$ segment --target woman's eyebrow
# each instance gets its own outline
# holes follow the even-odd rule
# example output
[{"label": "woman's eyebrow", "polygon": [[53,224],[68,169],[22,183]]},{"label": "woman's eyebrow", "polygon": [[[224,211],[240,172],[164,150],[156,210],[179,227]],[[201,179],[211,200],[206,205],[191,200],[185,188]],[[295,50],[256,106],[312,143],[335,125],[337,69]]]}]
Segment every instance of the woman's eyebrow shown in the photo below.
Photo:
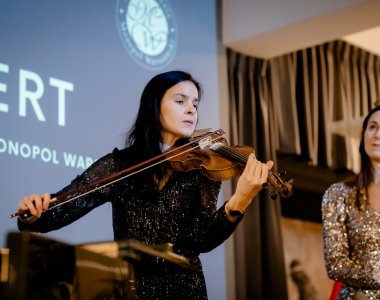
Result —
[{"label": "woman's eyebrow", "polygon": [[[173,95],[176,96],[181,96],[185,98],[189,98],[190,100],[190,96],[187,95],[182,93],[177,93]],[[199,98],[194,98],[193,101],[198,101],[199,103]]]}]

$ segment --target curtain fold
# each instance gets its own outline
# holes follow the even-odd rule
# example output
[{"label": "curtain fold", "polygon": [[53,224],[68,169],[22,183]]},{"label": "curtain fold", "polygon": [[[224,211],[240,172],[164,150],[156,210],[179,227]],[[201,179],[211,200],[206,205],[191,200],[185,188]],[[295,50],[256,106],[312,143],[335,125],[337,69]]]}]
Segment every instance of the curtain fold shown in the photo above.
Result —
[{"label": "curtain fold", "polygon": [[[244,219],[237,229],[234,238],[235,249],[236,281],[237,285],[236,292],[237,299],[283,299],[287,293],[286,288],[284,261],[282,250],[281,232],[278,217],[272,217],[280,214],[279,202],[269,199],[270,190],[261,194],[246,211]],[[231,115],[231,123],[232,133],[230,139],[232,145],[241,144],[253,146],[258,157],[264,161],[274,158],[279,144],[279,134],[272,134],[278,121],[274,116],[275,109],[279,109],[274,104],[271,92],[272,88],[271,77],[268,71],[269,65],[266,61],[245,57],[230,51],[229,55],[230,109],[231,113],[236,113],[235,117]],[[246,69],[255,70],[251,73]]]},{"label": "curtain fold", "polygon": [[[311,165],[336,169],[343,168],[357,172],[360,164],[358,150],[362,119],[380,96],[380,60],[378,56],[341,41],[334,41],[268,60],[251,57],[227,49],[229,92],[230,128],[230,143],[254,146],[257,156],[261,161],[274,160],[276,169],[276,157],[278,153],[295,154],[309,161]],[[280,223],[281,213],[280,201],[274,201],[268,198],[270,192],[262,192],[249,208],[242,223],[238,228],[235,235],[237,299],[287,299],[286,279]]]}]

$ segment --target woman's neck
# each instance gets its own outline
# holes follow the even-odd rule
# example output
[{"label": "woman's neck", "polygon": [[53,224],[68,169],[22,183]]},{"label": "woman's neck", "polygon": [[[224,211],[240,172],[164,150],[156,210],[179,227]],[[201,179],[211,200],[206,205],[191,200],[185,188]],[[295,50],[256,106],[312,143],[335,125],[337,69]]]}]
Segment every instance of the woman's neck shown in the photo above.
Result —
[{"label": "woman's neck", "polygon": [[374,183],[376,183],[380,182],[380,162],[372,162],[373,172],[373,179]]}]

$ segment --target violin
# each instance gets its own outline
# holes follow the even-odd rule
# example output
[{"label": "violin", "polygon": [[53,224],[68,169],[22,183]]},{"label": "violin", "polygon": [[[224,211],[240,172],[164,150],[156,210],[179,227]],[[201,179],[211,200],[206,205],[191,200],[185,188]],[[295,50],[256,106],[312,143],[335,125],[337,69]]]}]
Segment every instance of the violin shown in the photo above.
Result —
[{"label": "violin", "polygon": [[[249,155],[255,151],[252,147],[239,145],[233,146],[228,146],[226,139],[221,137],[221,131],[219,130],[209,134],[204,138],[199,141],[199,147],[193,147],[191,151],[184,151],[179,154],[172,157],[168,160],[170,168],[174,171],[187,171],[195,169],[200,169],[204,175],[213,180],[229,180],[240,176],[244,170]],[[286,174],[284,171],[282,174],[275,173],[270,170],[268,172],[268,182],[270,186],[274,188],[275,192],[285,199],[292,195],[292,188],[291,181],[284,178]],[[273,194],[272,198],[276,197]]]},{"label": "violin", "polygon": [[[182,139],[185,143],[177,143],[165,152],[157,156],[123,170],[108,177],[99,180],[85,187],[69,192],[70,194],[75,195],[64,201],[60,200],[68,197],[67,193],[60,194],[51,199],[48,210],[50,210],[120,181],[164,162],[167,162],[169,168],[173,171],[188,171],[197,169],[201,170],[203,174],[212,180],[228,180],[240,176],[243,171],[248,159],[249,154],[254,152],[253,147],[243,146],[228,146],[226,139],[222,136],[226,133],[221,129],[212,132],[208,132],[186,139]],[[286,198],[291,196],[292,192],[292,187],[289,181],[284,180],[280,175],[269,170],[268,177],[268,182],[280,196]],[[29,211],[19,211],[9,216],[11,218],[18,216],[22,219],[28,219],[31,215]]]}]

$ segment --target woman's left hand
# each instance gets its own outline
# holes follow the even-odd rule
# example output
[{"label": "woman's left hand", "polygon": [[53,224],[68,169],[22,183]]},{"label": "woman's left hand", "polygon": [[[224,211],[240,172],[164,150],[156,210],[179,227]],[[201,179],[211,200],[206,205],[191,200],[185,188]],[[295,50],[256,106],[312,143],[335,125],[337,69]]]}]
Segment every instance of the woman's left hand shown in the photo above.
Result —
[{"label": "woman's left hand", "polygon": [[254,153],[249,155],[247,163],[244,170],[241,175],[238,181],[235,192],[229,201],[229,207],[232,209],[236,209],[242,211],[244,211],[252,201],[253,197],[260,191],[267,182],[269,170],[273,167],[273,161],[269,161],[265,163],[260,162],[256,158]]}]

